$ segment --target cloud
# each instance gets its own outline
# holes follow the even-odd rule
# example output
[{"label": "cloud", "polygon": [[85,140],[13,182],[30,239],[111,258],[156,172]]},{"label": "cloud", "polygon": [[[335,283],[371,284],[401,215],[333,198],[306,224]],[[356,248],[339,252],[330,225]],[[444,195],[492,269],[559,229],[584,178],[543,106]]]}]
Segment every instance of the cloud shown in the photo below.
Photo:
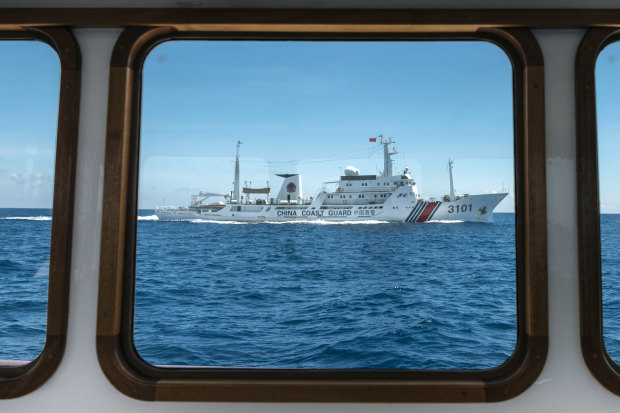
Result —
[{"label": "cloud", "polygon": [[36,186],[36,187],[49,185],[53,183],[53,177],[49,174],[41,172],[37,173],[29,173],[25,171],[20,173],[16,172],[11,173],[5,170],[0,170],[0,179],[8,178],[18,185],[23,185]]}]

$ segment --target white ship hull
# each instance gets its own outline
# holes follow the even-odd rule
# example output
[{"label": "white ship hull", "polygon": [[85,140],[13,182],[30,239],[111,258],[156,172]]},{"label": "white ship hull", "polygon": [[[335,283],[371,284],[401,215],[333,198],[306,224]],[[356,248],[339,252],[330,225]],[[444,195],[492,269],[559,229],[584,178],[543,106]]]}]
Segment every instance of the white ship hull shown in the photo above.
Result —
[{"label": "white ship hull", "polygon": [[[504,198],[507,193],[494,194],[469,195],[454,201],[423,201],[412,197],[389,199],[380,205],[322,205],[315,202],[309,205],[247,205],[227,204],[217,212],[210,209],[191,209],[170,207],[157,209],[156,214],[159,220],[207,220],[218,221],[263,222],[308,221],[320,220],[329,221],[371,221],[419,223],[423,222],[448,220],[474,222],[493,222],[493,210]],[[391,196],[398,196],[398,192]]]}]

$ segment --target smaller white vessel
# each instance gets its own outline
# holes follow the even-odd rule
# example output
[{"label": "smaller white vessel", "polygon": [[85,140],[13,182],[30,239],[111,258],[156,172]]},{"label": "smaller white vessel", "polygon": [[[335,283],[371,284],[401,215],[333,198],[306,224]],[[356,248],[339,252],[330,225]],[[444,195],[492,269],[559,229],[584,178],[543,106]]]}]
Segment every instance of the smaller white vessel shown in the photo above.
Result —
[{"label": "smaller white vessel", "polygon": [[[257,222],[300,221],[305,220],[406,222],[415,223],[444,220],[491,222],[493,210],[506,197],[506,193],[455,196],[452,175],[453,162],[449,159],[450,193],[441,199],[424,199],[420,197],[414,180],[407,167],[399,174],[393,174],[391,157],[397,153],[392,146],[395,138],[379,136],[369,140],[384,146],[384,169],[380,175],[361,175],[359,170],[352,166],[345,167],[345,174],[337,181],[328,183],[337,185],[336,190],[330,192],[323,190],[315,197],[304,198],[302,190],[302,183],[300,174],[276,174],[283,180],[277,195],[272,198],[271,187],[255,188],[244,187],[240,191],[239,176],[239,148],[242,142],[237,142],[234,189],[230,194],[202,192],[192,195],[190,205],[186,207],[165,206],[156,208],[156,215],[161,220],[203,220]],[[250,195],[262,195],[266,197],[252,200]],[[219,198],[224,201],[208,201]]]}]

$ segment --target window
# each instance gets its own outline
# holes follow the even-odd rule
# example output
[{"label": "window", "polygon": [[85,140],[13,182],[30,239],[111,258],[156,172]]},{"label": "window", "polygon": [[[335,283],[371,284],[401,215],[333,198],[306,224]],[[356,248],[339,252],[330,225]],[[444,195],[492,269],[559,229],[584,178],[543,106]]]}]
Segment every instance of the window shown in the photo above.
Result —
[{"label": "window", "polygon": [[618,140],[614,130],[617,126],[617,95],[620,73],[616,67],[619,33],[618,28],[592,29],[582,40],[577,56],[576,77],[577,125],[578,129],[577,142],[578,190],[579,245],[582,352],[586,363],[594,376],[609,390],[620,395],[620,328],[618,324],[620,313],[617,304],[617,285],[619,265],[617,258],[617,235],[615,231],[619,209],[617,194],[617,168]]},{"label": "window", "polygon": [[0,398],[18,397],[36,389],[53,373],[62,356],[66,332],[68,290],[72,225],[79,83],[79,56],[77,46],[69,32],[60,28],[49,28],[35,31],[0,32],[0,93],[3,97],[0,113],[0,231],[2,241],[0,248]]},{"label": "window", "polygon": [[[53,157],[55,149],[58,96],[60,73],[58,56],[47,44],[36,41],[1,41],[0,46],[0,55],[5,56],[1,70],[3,100],[0,107],[0,122],[3,126],[0,145],[11,158],[3,157],[0,161],[0,234],[3,241],[0,247],[1,278],[0,283],[0,300],[2,304],[0,312],[0,360],[13,360],[17,363],[26,363],[35,359],[43,348],[45,336],[53,180]],[[32,102],[38,102],[37,107],[31,108]]]},{"label": "window", "polygon": [[[526,169],[544,178],[544,150],[539,146],[544,142],[542,120],[533,109],[542,102],[542,61],[532,37],[526,30],[494,31],[494,35],[469,33],[461,38],[491,40],[506,50],[511,59],[514,77],[514,119],[517,126],[514,131],[515,167],[517,171],[515,237],[516,252],[513,295],[516,305],[516,337],[511,354],[490,369],[485,367],[475,371],[449,366],[445,371],[427,370],[423,368],[352,369],[342,365],[317,369],[271,368],[272,358],[259,367],[241,362],[234,365],[216,364],[215,368],[187,368],[171,362],[164,366],[146,362],[133,337],[139,315],[140,286],[156,284],[157,280],[140,279],[140,253],[145,247],[140,238],[138,181],[143,178],[146,164],[144,140],[139,144],[138,124],[141,106],[148,90],[143,77],[143,64],[149,51],[165,40],[201,38],[225,44],[233,39],[244,39],[250,42],[238,42],[245,47],[253,42],[308,41],[307,37],[342,41],[358,38],[344,33],[318,33],[256,35],[195,33],[164,35],[166,29],[129,29],[121,36],[112,64],[114,69],[110,87],[121,101],[110,100],[110,139],[125,139],[131,150],[124,153],[110,145],[106,156],[107,168],[114,171],[129,167],[120,175],[106,174],[106,209],[104,213],[102,262],[115,262],[123,265],[101,267],[98,348],[102,368],[120,390],[137,398],[152,400],[156,391],[159,400],[324,401],[427,401],[440,400],[469,401],[502,400],[520,393],[529,385],[542,367],[546,353],[546,236],[529,236],[534,227],[538,233],[545,231],[544,180],[531,181],[524,173]],[[365,34],[366,38],[378,41],[423,39],[418,35],[390,34],[388,24],[383,32]],[[124,80],[128,68],[137,69],[133,88],[127,89]],[[320,207],[322,211],[343,215],[352,213],[351,208]],[[126,226],[125,245],[119,245],[118,231]],[[517,54],[512,45],[526,42],[528,47]],[[392,208],[375,207],[376,215],[391,213]],[[264,293],[260,284],[249,289],[259,295]],[[125,197],[130,200],[127,207],[114,201]],[[279,211],[290,216],[299,209]],[[284,179],[291,179],[292,175],[278,171]],[[425,39],[435,39],[444,35],[426,35]],[[382,204],[392,201],[383,193]],[[397,252],[389,252],[384,257],[394,257]],[[282,188],[294,192],[295,185]],[[524,129],[531,139],[523,139]],[[188,227],[187,237],[195,235]],[[124,116],[129,107],[132,117]],[[122,292],[113,287],[123,284]],[[528,370],[527,378],[518,373]],[[123,320],[119,327],[113,320]],[[234,263],[244,265],[251,263],[243,261]],[[201,282],[217,282],[212,278]],[[146,186],[140,181],[141,192]],[[262,344],[249,340],[250,345]],[[148,127],[143,118],[142,128]],[[141,89],[144,95],[134,93]],[[170,55],[164,54],[162,62]]]},{"label": "window", "polygon": [[597,105],[597,132],[599,167],[599,182],[601,217],[601,256],[602,278],[603,308],[603,337],[606,350],[609,355],[617,364],[620,360],[620,309],[615,298],[620,296],[619,286],[620,264],[617,260],[617,243],[615,239],[620,211],[620,201],[617,197],[616,180],[620,175],[615,154],[619,153],[618,141],[613,131],[619,127],[615,114],[617,107],[612,103],[620,90],[620,72],[616,68],[615,64],[619,55],[620,45],[617,41],[605,47],[598,56],[595,70]]}]

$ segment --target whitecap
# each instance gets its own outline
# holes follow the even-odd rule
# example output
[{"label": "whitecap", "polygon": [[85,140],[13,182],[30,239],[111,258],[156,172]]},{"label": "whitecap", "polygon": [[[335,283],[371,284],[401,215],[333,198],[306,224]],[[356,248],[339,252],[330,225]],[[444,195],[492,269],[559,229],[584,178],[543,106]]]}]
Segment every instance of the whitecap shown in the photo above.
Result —
[{"label": "whitecap", "polygon": [[191,219],[193,220],[189,220],[189,222],[194,223],[210,223],[228,225],[246,224],[250,224],[254,222],[250,222],[230,221],[210,220],[198,219]]},{"label": "whitecap", "polygon": [[160,219],[156,216],[158,215],[153,215],[149,216],[138,216],[138,221],[156,221]]}]

